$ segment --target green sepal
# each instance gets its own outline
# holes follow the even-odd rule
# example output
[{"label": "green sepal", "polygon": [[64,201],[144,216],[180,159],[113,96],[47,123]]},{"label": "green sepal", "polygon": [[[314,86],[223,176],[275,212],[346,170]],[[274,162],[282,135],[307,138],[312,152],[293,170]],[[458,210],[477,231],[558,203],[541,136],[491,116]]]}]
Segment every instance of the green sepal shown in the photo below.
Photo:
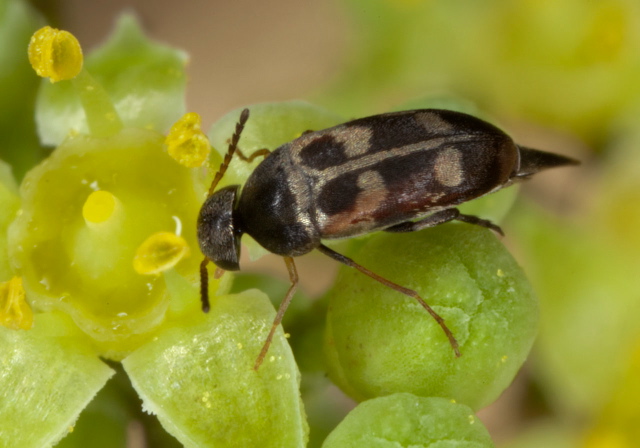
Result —
[{"label": "green sepal", "polygon": [[164,427],[187,447],[302,447],[306,444],[308,429],[299,393],[299,372],[281,328],[277,332],[261,367],[256,372],[253,367],[271,325],[275,312],[267,297],[259,291],[253,290],[241,294],[216,297],[212,302],[209,314],[196,315],[191,323],[167,329],[123,361],[123,365],[143,401],[146,410],[156,414]]},{"label": "green sepal", "polygon": [[[84,66],[107,92],[125,127],[135,127],[164,132],[179,118],[183,115],[185,110],[184,93],[186,82],[185,66],[187,57],[184,52],[153,42],[143,34],[133,15],[123,15],[118,22],[115,30],[109,41],[86,57]],[[36,116],[41,143],[48,145],[58,145],[69,135],[89,132],[84,112],[79,97],[71,81],[63,81],[53,84],[43,79],[37,101]]]},{"label": "green sepal", "polygon": [[80,413],[111,376],[113,372],[107,365],[100,361],[96,353],[68,317],[60,313],[36,314],[33,329],[16,331],[0,327],[0,363],[3,367],[0,377],[0,440],[4,446],[18,446],[22,448],[42,448],[51,446],[73,430],[73,426]]}]

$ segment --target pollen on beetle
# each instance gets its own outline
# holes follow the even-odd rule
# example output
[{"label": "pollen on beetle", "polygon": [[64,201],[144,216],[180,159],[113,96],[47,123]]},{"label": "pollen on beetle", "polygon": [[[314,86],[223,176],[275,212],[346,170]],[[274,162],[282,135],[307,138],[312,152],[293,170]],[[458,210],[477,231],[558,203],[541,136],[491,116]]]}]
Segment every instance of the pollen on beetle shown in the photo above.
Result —
[{"label": "pollen on beetle", "polygon": [[82,213],[83,217],[88,224],[99,224],[107,221],[112,218],[119,208],[119,200],[111,193],[104,190],[99,190],[91,193],[86,200],[83,206]]},{"label": "pollen on beetle", "polygon": [[207,159],[209,155],[211,147],[208,139],[201,129],[201,117],[196,113],[187,113],[172,126],[165,140],[168,150],[169,155],[179,163],[185,167],[192,168],[202,166]]},{"label": "pollen on beetle", "polygon": [[77,39],[69,32],[46,26],[33,33],[28,49],[28,54],[29,60],[33,68],[40,77],[49,77],[51,82],[55,82],[63,80],[69,80],[77,76],[82,69],[83,61],[82,49]]},{"label": "pollen on beetle", "polygon": [[33,314],[29,305],[26,301],[26,296],[21,277],[14,277],[10,280],[0,284],[0,325],[15,330],[27,330],[32,328],[33,324]]},{"label": "pollen on beetle", "polygon": [[171,232],[157,232],[145,240],[137,249],[133,262],[133,266],[135,271],[140,274],[147,275],[159,274],[172,268],[182,259],[187,256],[189,252],[189,248],[185,239]]}]

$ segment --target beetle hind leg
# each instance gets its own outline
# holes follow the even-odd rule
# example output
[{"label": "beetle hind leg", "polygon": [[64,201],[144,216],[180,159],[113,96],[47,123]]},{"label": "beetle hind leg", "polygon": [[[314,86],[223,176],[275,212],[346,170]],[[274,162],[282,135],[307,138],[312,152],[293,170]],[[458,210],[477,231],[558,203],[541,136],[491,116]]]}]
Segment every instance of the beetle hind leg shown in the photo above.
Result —
[{"label": "beetle hind leg", "polygon": [[476,225],[487,228],[504,237],[502,229],[491,221],[472,215],[461,214],[457,208],[451,208],[436,212],[418,221],[410,221],[394,225],[385,229],[386,232],[399,233],[412,232],[421,230],[425,228],[433,227],[451,221],[456,220]]},{"label": "beetle hind leg", "polygon": [[500,235],[500,236],[504,236],[504,233],[500,226],[495,224],[489,220],[483,219],[473,215],[469,215],[459,214],[455,219],[459,221],[465,222],[467,223],[476,225],[487,228]]},{"label": "beetle hind leg", "polygon": [[432,227],[457,219],[460,215],[459,211],[455,208],[447,209],[436,212],[418,221],[410,221],[394,225],[385,229],[386,232],[398,233],[402,233],[418,231],[428,227]]},{"label": "beetle hind leg", "polygon": [[333,250],[326,246],[321,244],[318,248],[318,250],[333,259],[346,265],[354,268],[380,283],[394,290],[417,300],[422,307],[427,311],[443,330],[454,352],[456,357],[460,357],[459,345],[455,337],[446,324],[443,318],[433,310],[417,292],[411,289],[399,285],[376,274],[355,262],[351,259]]}]

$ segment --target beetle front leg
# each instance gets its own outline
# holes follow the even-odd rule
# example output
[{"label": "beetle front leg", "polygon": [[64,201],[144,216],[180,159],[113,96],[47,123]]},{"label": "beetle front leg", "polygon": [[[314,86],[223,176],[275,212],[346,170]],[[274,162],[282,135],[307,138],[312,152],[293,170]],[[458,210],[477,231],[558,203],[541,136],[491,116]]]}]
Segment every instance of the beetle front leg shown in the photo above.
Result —
[{"label": "beetle front leg", "polygon": [[259,355],[256,360],[253,369],[257,371],[263,362],[270,346],[276,330],[279,324],[280,324],[297,288],[298,280],[298,276],[294,261],[292,257],[283,257],[288,270],[291,283],[291,285],[285,297],[282,301],[279,307],[271,328]]}]

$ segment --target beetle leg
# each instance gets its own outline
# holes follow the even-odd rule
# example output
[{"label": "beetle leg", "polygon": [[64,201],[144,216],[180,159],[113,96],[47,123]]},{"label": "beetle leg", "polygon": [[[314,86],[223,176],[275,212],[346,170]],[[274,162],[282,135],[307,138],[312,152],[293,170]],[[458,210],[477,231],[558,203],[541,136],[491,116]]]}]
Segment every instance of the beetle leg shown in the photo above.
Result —
[{"label": "beetle leg", "polygon": [[436,321],[441,327],[448,339],[450,344],[457,358],[461,356],[458,343],[453,334],[447,326],[443,318],[432,309],[417,292],[411,289],[403,287],[384,278],[378,275],[358,264],[351,259],[334,251],[326,246],[321,244],[318,248],[318,250],[337,261],[354,268],[373,279],[390,288],[417,300]]},{"label": "beetle leg", "polygon": [[244,154],[240,149],[239,147],[236,147],[236,153],[240,159],[248,163],[252,162],[254,159],[261,156],[266,158],[267,156],[271,154],[270,150],[266,148],[259,149],[255,151],[250,155],[248,157],[244,155]]},{"label": "beetle leg", "polygon": [[487,228],[493,231],[501,236],[504,236],[504,233],[501,228],[497,225],[488,220],[477,217],[477,216],[461,214],[455,218],[456,220],[476,225]]},{"label": "beetle leg", "polygon": [[400,233],[417,231],[425,228],[432,227],[457,219],[460,215],[459,210],[455,208],[451,208],[436,212],[418,221],[410,221],[394,225],[383,230],[387,232]]},{"label": "beetle leg", "polygon": [[259,354],[255,362],[253,369],[257,371],[263,362],[270,346],[276,330],[278,326],[281,322],[288,307],[297,288],[298,280],[298,276],[294,261],[292,257],[283,257],[289,273],[291,284],[284,299],[281,302],[269,333]]},{"label": "beetle leg", "polygon": [[210,261],[206,256],[200,264],[200,293],[202,305],[202,309],[205,313],[209,311],[210,307],[209,301],[208,282],[208,274],[207,265]]},{"label": "beetle leg", "polygon": [[487,228],[504,237],[502,229],[497,225],[488,220],[479,218],[477,216],[461,214],[457,208],[452,208],[436,212],[418,221],[410,221],[394,225],[383,230],[389,232],[398,233],[418,231],[428,227],[432,227],[454,220],[465,222]]}]

